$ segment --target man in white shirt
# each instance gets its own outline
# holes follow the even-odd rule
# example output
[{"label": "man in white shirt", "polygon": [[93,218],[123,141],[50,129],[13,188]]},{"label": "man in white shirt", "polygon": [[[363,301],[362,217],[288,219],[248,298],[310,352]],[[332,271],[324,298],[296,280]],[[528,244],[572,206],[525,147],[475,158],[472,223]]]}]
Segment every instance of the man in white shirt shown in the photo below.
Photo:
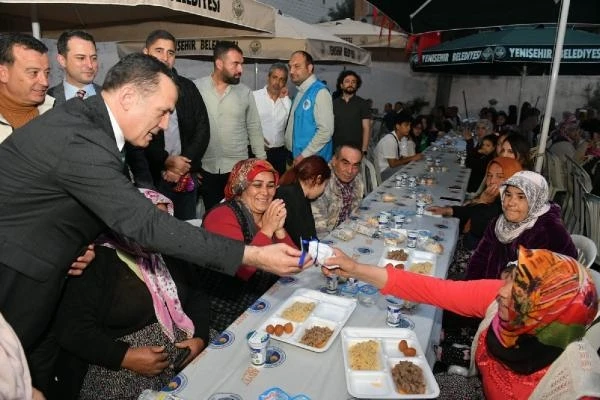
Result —
[{"label": "man in white shirt", "polygon": [[394,130],[383,137],[376,146],[375,153],[377,166],[381,172],[389,168],[394,168],[408,163],[415,160],[419,160],[423,158],[423,154],[415,152],[415,144],[413,140],[409,138],[412,120],[411,116],[405,112],[401,112],[396,114],[394,122]]},{"label": "man in white shirt", "polygon": [[267,79],[267,85],[263,88],[253,92],[261,122],[265,144],[267,159],[281,175],[286,171],[286,161],[288,157],[288,152],[284,145],[284,137],[286,124],[291,107],[291,101],[287,94],[287,86],[288,70],[286,65],[282,63],[275,63],[270,67]]},{"label": "man in white shirt", "polygon": [[224,189],[230,172],[237,162],[248,158],[248,145],[256,158],[265,159],[264,142],[260,120],[254,97],[250,88],[240,82],[243,69],[243,52],[234,42],[222,41],[217,43],[213,51],[214,70],[211,75],[194,81],[204,101],[209,115],[210,133],[210,140],[203,158],[202,172],[203,182],[202,195],[204,204],[207,211],[222,200],[224,196]]},{"label": "man in white shirt", "polygon": [[60,84],[53,87],[48,90],[48,94],[56,99],[55,105],[63,103],[67,100],[76,96],[80,97],[84,99],[99,93],[102,88],[93,82],[98,72],[98,60],[95,42],[93,36],[86,32],[77,30],[64,31],[60,36],[57,42],[57,49],[58,51],[57,60],[64,71],[64,80]]}]

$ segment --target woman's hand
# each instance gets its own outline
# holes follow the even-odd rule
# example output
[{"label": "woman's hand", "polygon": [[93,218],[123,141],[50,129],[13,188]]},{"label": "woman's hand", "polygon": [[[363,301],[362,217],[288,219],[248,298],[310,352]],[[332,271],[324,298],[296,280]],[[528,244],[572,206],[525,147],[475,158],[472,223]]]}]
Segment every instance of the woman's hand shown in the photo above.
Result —
[{"label": "woman's hand", "polygon": [[141,347],[130,347],[127,351],[121,365],[124,368],[145,376],[150,377],[160,374],[163,370],[169,366],[168,355],[164,350],[164,346],[143,346]]},{"label": "woman's hand", "polygon": [[279,199],[274,199],[269,205],[262,217],[261,226],[261,231],[266,235],[271,238],[275,232],[283,227],[287,213],[283,200]]},{"label": "woman's hand", "polygon": [[186,348],[186,347],[190,349],[190,353],[182,363],[182,368],[186,366],[205,348],[205,344],[203,340],[199,338],[190,338],[174,344],[178,348]]},{"label": "woman's hand", "polygon": [[333,248],[334,256],[331,257],[325,260],[325,265],[331,266],[336,265],[340,267],[335,269],[322,268],[322,272],[327,276],[334,274],[346,278],[354,276],[358,263],[353,259],[337,248]]},{"label": "woman's hand", "polygon": [[429,206],[431,207],[427,207],[427,211],[428,211],[435,215],[449,216],[453,216],[453,211],[452,207],[451,207]]},{"label": "woman's hand", "polygon": [[492,184],[486,187],[486,188],[479,197],[476,201],[477,203],[490,204],[494,202],[499,195],[499,185],[497,184]]}]

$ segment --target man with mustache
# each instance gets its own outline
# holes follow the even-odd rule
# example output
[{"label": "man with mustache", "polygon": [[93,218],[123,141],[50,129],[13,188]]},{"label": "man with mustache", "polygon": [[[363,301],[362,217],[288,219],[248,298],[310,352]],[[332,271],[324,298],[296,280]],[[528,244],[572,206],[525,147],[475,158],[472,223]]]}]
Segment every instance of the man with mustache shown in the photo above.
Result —
[{"label": "man with mustache", "polygon": [[240,82],[243,69],[243,51],[233,42],[223,41],[217,43],[213,51],[214,70],[211,75],[194,81],[199,90],[208,111],[210,128],[210,140],[202,161],[202,194],[206,212],[224,198],[224,190],[229,174],[236,162],[249,158],[248,145],[256,158],[266,159],[262,129],[259,115],[252,90]]}]

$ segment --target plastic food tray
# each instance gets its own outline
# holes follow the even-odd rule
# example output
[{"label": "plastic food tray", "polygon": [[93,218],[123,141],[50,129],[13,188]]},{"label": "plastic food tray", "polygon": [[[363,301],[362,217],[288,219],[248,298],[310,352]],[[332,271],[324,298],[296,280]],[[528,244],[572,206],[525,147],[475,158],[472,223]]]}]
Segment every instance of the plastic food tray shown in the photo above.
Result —
[{"label": "plastic food tray", "polygon": [[[437,263],[437,255],[432,253],[414,249],[413,248],[399,247],[386,246],[380,259],[378,266],[383,267],[390,263],[394,265],[401,264],[405,266],[405,270],[409,271],[412,264],[424,262],[430,262],[432,265],[431,271],[427,275],[435,276],[435,274]],[[388,251],[404,250],[409,255],[407,261],[400,261],[387,258]]]},{"label": "plastic food tray", "polygon": [[[278,308],[260,325],[260,329],[265,330],[269,324],[274,326],[278,324],[284,325],[290,321],[293,326],[293,331],[288,334],[284,333],[280,336],[271,333],[271,338],[315,352],[325,352],[331,345],[356,307],[357,303],[357,299],[334,296],[314,290],[299,288]],[[327,327],[334,331],[323,347],[318,348],[306,345],[300,342],[306,330],[316,326]],[[292,306],[296,302],[300,302],[307,303],[311,302],[317,305],[303,322],[296,322],[283,318],[282,314],[287,308]]]},{"label": "plastic food tray", "polygon": [[[341,334],[345,373],[348,393],[356,398],[379,399],[423,399],[438,398],[440,390],[414,332],[410,329],[392,328],[360,328],[348,327],[343,329]],[[413,363],[422,370],[426,387],[425,394],[402,394],[398,392],[392,377],[392,369],[399,361],[408,361]],[[371,371],[351,370],[348,351],[352,345],[374,339],[379,345],[378,353],[380,370]],[[406,357],[398,348],[399,342],[403,339],[407,341],[408,346],[416,349],[417,353],[415,357]]]}]

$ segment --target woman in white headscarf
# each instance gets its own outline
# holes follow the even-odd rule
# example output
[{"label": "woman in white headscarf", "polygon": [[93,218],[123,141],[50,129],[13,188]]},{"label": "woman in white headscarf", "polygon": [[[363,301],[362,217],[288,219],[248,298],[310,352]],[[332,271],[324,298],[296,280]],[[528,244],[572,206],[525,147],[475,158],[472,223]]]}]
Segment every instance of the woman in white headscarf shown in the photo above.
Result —
[{"label": "woman in white headscarf", "polygon": [[503,213],[491,221],[470,260],[467,268],[466,279],[496,279],[500,277],[500,272],[506,267],[507,263],[517,258],[517,251],[520,245],[532,249],[548,249],[577,259],[577,250],[561,219],[559,206],[549,202],[549,195],[548,184],[543,176],[531,171],[520,171],[504,182],[500,189]]}]

